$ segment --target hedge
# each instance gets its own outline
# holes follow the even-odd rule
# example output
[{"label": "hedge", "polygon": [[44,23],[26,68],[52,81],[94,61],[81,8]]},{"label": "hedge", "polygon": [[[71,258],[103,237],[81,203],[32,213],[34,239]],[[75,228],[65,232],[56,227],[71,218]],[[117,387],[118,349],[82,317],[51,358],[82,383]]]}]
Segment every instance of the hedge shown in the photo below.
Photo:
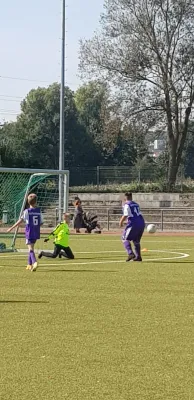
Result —
[{"label": "hedge", "polygon": [[[151,183],[153,182],[146,183],[142,182],[140,183],[132,182],[129,184],[114,184],[100,185],[98,186],[94,185],[80,186],[70,187],[70,193],[121,193],[125,192],[130,191],[134,193],[151,193],[153,192],[158,193],[162,193],[160,192],[166,193],[170,192],[168,187],[166,183],[161,182]],[[181,184],[177,184],[171,191],[173,193],[181,193],[179,192],[188,193],[194,193],[194,181],[188,180]]]}]

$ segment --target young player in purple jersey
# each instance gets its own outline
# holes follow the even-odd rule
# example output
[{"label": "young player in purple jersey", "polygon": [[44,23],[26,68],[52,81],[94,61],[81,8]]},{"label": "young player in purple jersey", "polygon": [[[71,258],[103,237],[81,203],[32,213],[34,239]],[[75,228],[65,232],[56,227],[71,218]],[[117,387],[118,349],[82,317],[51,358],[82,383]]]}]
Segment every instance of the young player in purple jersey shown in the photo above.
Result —
[{"label": "young player in purple jersey", "polygon": [[24,222],[25,222],[25,232],[26,244],[28,247],[28,264],[26,268],[27,269],[35,272],[38,266],[34,250],[34,245],[35,247],[36,240],[40,239],[40,227],[43,222],[42,215],[40,210],[41,209],[37,207],[37,197],[35,194],[31,194],[28,196],[28,200],[29,208],[25,210],[21,218],[10,228],[9,228],[7,232],[10,232],[15,228],[19,226]]},{"label": "young player in purple jersey", "polygon": [[[128,254],[128,257],[126,261],[142,261],[141,254],[141,248],[140,243],[145,227],[145,222],[140,210],[140,208],[138,204],[132,200],[132,193],[125,193],[125,202],[123,208],[123,215],[120,221],[120,227],[122,227],[124,222],[127,220],[127,224],[123,234],[122,239],[125,248]],[[133,242],[135,250],[135,255],[131,246],[131,242]]]}]

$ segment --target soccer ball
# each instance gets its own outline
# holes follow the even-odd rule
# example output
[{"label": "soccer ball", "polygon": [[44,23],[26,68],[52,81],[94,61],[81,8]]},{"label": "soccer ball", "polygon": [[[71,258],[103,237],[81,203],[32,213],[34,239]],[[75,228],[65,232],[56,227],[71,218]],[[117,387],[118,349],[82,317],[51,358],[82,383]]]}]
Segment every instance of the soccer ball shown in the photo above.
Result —
[{"label": "soccer ball", "polygon": [[149,224],[147,227],[147,232],[152,234],[156,232],[156,226],[153,224]]}]

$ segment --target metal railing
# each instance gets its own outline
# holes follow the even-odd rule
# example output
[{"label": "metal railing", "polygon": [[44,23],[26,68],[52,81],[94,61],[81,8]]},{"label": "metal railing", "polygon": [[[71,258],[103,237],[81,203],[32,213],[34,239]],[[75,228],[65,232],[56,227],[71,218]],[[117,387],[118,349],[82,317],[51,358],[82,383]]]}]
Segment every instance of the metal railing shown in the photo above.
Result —
[{"label": "metal railing", "polygon": [[[159,231],[194,231],[194,208],[180,207],[182,208],[142,208],[142,213],[144,217],[147,224],[154,223]],[[88,212],[92,215],[98,215],[98,221],[102,227],[105,231],[118,230],[119,221],[122,214],[122,211],[120,207],[112,207],[100,205],[94,205],[96,206],[84,207],[84,211]],[[53,227],[57,225],[59,221],[59,209],[54,207],[50,207],[43,210],[44,221],[43,230],[53,229]],[[0,231],[2,233],[6,231],[8,225],[12,224],[14,221],[6,223],[1,222]],[[69,206],[69,211],[72,215],[74,212],[74,208]]]},{"label": "metal railing", "polygon": [[[142,213],[144,217],[147,224],[152,223],[156,225],[158,230],[163,231],[167,230],[178,231],[194,231],[194,208],[180,208],[143,208]],[[117,207],[97,206],[93,207],[86,207],[86,211],[90,212],[92,215],[97,214],[98,216],[98,221],[106,231],[114,230],[118,229],[118,223],[122,212],[121,208]],[[56,207],[55,214],[55,223],[59,222],[58,221],[58,210]],[[70,207],[69,212],[73,214],[74,208]]]},{"label": "metal railing", "polygon": [[[136,183],[157,182],[162,180],[163,182],[167,181],[167,171],[161,175],[161,170],[159,166],[151,167],[150,165],[146,165],[142,166],[137,165],[135,166],[107,166],[85,167],[70,167],[70,186],[73,187],[80,186],[93,185],[99,187],[102,185],[113,184],[128,184],[132,182]],[[184,171],[182,167],[180,167],[177,176],[177,184],[181,185],[185,180]]]}]

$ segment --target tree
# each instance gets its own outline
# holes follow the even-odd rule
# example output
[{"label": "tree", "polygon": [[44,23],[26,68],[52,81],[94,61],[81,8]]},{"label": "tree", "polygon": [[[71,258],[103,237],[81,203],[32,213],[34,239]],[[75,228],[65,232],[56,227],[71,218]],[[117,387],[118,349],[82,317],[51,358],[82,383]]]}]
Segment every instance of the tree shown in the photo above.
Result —
[{"label": "tree", "polygon": [[110,92],[108,86],[99,81],[92,81],[87,84],[80,87],[75,94],[75,101],[76,105],[79,115],[79,119],[80,123],[84,126],[95,145],[101,155],[101,159],[99,160],[101,164],[105,163],[111,156],[113,152],[114,148],[114,144],[117,139],[117,137],[121,124],[121,120],[115,119],[115,115],[113,115],[111,106],[110,101]]},{"label": "tree", "polygon": [[79,114],[79,118],[80,122],[84,125],[87,130],[88,134],[92,137],[97,146],[101,146],[103,133],[104,117],[106,117],[104,110],[108,108],[109,102],[109,92],[107,86],[98,81],[92,81],[87,84],[82,86],[76,91],[75,96],[75,103]]},{"label": "tree", "polygon": [[188,135],[185,148],[183,162],[184,160],[184,172],[186,177],[194,178],[194,166],[193,168],[194,162],[194,139],[193,141],[194,135],[194,121],[192,120],[189,125]]},{"label": "tree", "polygon": [[83,124],[88,134],[92,139],[101,156],[100,163],[106,165],[124,165],[128,162],[128,165],[133,165],[136,158],[136,153],[134,150],[133,142],[131,141],[127,143],[127,134],[129,134],[129,130],[123,123],[123,121],[120,116],[120,110],[113,102],[110,95],[110,91],[107,85],[99,81],[92,81],[87,84],[80,87],[75,94],[75,101],[79,115],[79,120],[81,124]]},{"label": "tree", "polygon": [[167,181],[168,172],[169,158],[169,154],[167,150],[164,150],[159,156],[156,160],[157,179],[161,180],[166,183]]},{"label": "tree", "polygon": [[44,163],[45,168],[58,168],[59,138],[59,120],[60,98],[60,88],[58,84],[54,84],[46,88],[40,88],[31,90],[21,104],[21,113],[17,120],[17,129],[18,143],[20,147],[24,152],[24,156],[23,161],[25,166],[32,167],[37,166],[37,168],[42,168]]},{"label": "tree", "polygon": [[[9,166],[17,166],[18,164],[22,167],[35,168],[43,168],[58,169],[59,147],[60,106],[60,85],[55,83],[47,88],[39,88],[30,91],[26,98],[21,104],[21,112],[14,126],[14,136],[11,132],[14,125],[9,124],[5,127],[8,137],[11,137],[11,148],[15,155],[12,159],[11,163],[9,162]],[[74,94],[67,86],[65,89],[65,167],[85,165],[95,162],[96,152],[92,150],[94,146],[84,127],[80,125],[74,99]]]},{"label": "tree", "polygon": [[16,150],[14,145],[15,141],[16,127],[15,121],[10,123],[5,123],[0,129],[0,165],[3,166],[7,167],[8,166],[12,163],[14,163],[13,166],[16,166],[15,161],[17,157]]},{"label": "tree", "polygon": [[158,122],[165,120],[167,129],[169,152],[168,183],[170,188],[175,184],[177,172],[180,164],[187,135],[190,116],[194,98],[194,0],[105,0],[105,11],[101,19],[102,30],[100,34],[95,34],[94,39],[81,42],[81,54],[80,68],[83,73],[103,78],[120,90],[124,109],[126,103],[129,110],[129,118],[140,114],[155,113]]}]

